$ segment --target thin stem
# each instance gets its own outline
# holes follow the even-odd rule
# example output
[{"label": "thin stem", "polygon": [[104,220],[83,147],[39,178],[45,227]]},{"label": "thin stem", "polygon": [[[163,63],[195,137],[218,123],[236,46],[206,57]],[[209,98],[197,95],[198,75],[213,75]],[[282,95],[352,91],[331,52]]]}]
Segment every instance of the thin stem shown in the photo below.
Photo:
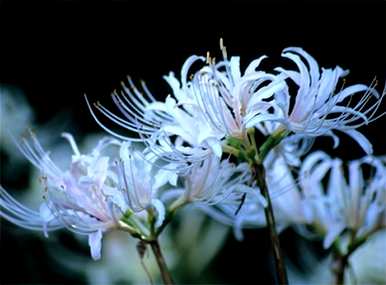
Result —
[{"label": "thin stem", "polygon": [[339,285],[344,284],[344,281],[345,269],[348,264],[349,256],[349,254],[344,255],[336,254],[334,256],[333,268],[332,268],[334,275],[334,280],[335,278],[334,284]]},{"label": "thin stem", "polygon": [[276,231],[276,225],[273,210],[272,204],[268,190],[265,178],[265,170],[263,165],[259,163],[254,165],[253,170],[257,183],[264,198],[266,199],[267,205],[264,210],[268,228],[270,235],[274,256],[276,271],[279,284],[288,284],[288,280],[285,266],[283,257],[281,251],[280,243],[278,235]]},{"label": "thin stem", "polygon": [[161,275],[163,282],[166,285],[170,285],[174,284],[170,273],[163,255],[157,238],[149,242],[150,245],[157,262]]},{"label": "thin stem", "polygon": [[339,285],[344,284],[345,271],[347,266],[349,265],[349,259],[350,257],[356,249],[362,245],[372,233],[371,231],[366,237],[365,237],[358,240],[355,240],[355,232],[354,230],[351,234],[351,241],[348,247],[347,252],[343,254],[339,249],[339,246],[335,244],[334,250],[333,253],[333,258],[332,271],[334,275],[334,280],[335,280],[334,284]]}]

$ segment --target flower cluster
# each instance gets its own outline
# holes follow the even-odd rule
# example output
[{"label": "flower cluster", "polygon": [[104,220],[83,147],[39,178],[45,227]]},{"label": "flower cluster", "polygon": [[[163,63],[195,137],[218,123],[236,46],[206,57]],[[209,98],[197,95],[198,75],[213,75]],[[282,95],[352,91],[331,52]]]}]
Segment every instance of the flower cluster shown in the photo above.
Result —
[{"label": "flower cluster", "polygon": [[[99,103],[93,105],[96,109],[120,126],[135,133],[136,137],[129,137],[118,134],[102,124],[89,104],[92,115],[105,130],[119,138],[145,142],[153,152],[168,161],[180,163],[189,163],[201,160],[213,153],[219,157],[227,150],[228,140],[232,138],[246,141],[249,129],[256,129],[265,136],[278,132],[288,132],[291,141],[309,141],[318,136],[332,136],[336,148],[339,144],[339,137],[333,132],[340,131],[352,137],[369,155],[372,151],[371,143],[356,129],[384,115],[376,113],[386,92],[381,95],[371,86],[359,84],[338,88],[339,79],[349,74],[340,67],[321,70],[315,60],[301,48],[288,48],[284,50],[282,56],[291,60],[297,65],[299,71],[276,68],[275,73],[260,70],[259,66],[266,56],[261,57],[251,62],[242,74],[240,67],[240,57],[232,57],[228,61],[225,48],[223,47],[224,59],[216,64],[213,59],[196,56],[189,57],[182,68],[180,82],[172,72],[165,78],[174,92],[163,101],[157,101],[144,84],[142,94],[129,78],[129,87],[124,87],[121,94],[113,93],[112,98],[125,118],[117,116]],[[293,82],[299,88],[296,95],[290,94],[289,87]],[[192,65],[198,63],[202,65],[198,71],[189,75]]]},{"label": "flower cluster", "polygon": [[185,175],[185,190],[177,185],[178,177],[174,171],[153,166],[157,157],[151,152],[138,149],[130,143],[108,138],[101,139],[91,153],[85,154],[80,152],[73,137],[67,133],[62,135],[69,143],[73,152],[70,163],[65,170],[60,169],[51,159],[32,132],[18,144],[20,150],[41,173],[40,181],[44,190],[42,194],[44,200],[38,211],[27,208],[16,200],[1,186],[0,191],[0,213],[2,217],[22,227],[33,230],[42,230],[47,237],[49,232],[64,227],[76,233],[88,235],[92,258],[100,259],[101,243],[103,233],[113,229],[127,231],[135,237],[146,240],[151,239],[155,231],[164,225],[168,205],[174,209],[187,203],[215,204],[229,198],[230,193],[237,196],[236,192],[242,192],[244,184],[249,178],[244,172],[245,166],[236,166],[228,161],[220,161],[217,157],[212,156],[191,168],[190,172]]},{"label": "flower cluster", "polygon": [[[367,237],[374,232],[382,228],[386,228],[386,157],[379,157],[379,158],[368,156],[358,160],[350,161],[347,166],[348,176],[348,182],[344,177],[344,163],[338,158],[333,159],[323,152],[314,152],[307,157],[302,165],[300,182],[304,201],[304,209],[306,218],[308,223],[313,225],[315,229],[325,236],[324,245],[326,248],[331,246],[337,239],[342,234],[350,236],[353,242],[357,242]],[[368,177],[364,177],[364,172],[365,168],[371,175]],[[328,178],[326,182],[324,178]]]},{"label": "flower cluster", "polygon": [[[101,127],[116,138],[105,138],[88,154],[81,154],[71,134],[64,134],[74,152],[70,164],[64,171],[57,167],[32,133],[18,144],[19,149],[41,172],[44,200],[39,211],[33,211],[20,204],[1,187],[1,216],[25,228],[47,232],[63,227],[88,236],[93,258],[99,258],[103,233],[112,229],[123,230],[144,241],[150,241],[159,235],[177,209],[186,204],[193,204],[221,222],[234,226],[236,235],[241,238],[244,227],[261,227],[266,225],[265,209],[270,207],[270,195],[277,222],[276,226],[280,230],[292,225],[311,225],[325,237],[325,246],[329,247],[345,230],[353,231],[357,238],[366,236],[380,227],[385,227],[386,172],[385,159],[370,156],[348,164],[349,182],[345,182],[342,161],[331,158],[321,152],[312,153],[302,163],[302,156],[307,153],[316,137],[328,136],[333,138],[335,147],[340,144],[336,132],[342,132],[356,141],[369,156],[372,152],[371,143],[357,129],[382,116],[378,111],[386,92],[378,93],[372,85],[357,84],[345,87],[338,81],[349,73],[339,67],[328,69],[320,68],[314,58],[300,48],[286,48],[281,55],[298,66],[296,71],[279,67],[270,72],[260,68],[264,55],[249,63],[245,70],[241,70],[239,56],[228,59],[225,47],[221,46],[223,60],[216,63],[212,57],[190,56],[183,65],[179,79],[172,73],[164,77],[173,92],[163,101],[158,101],[143,82],[139,90],[130,78],[122,90],[113,93],[111,97],[122,115],[116,114],[99,103],[92,104],[85,98],[91,114]],[[359,167],[365,164],[370,165],[376,171],[369,181],[364,180]],[[124,134],[115,131],[100,121],[100,113],[125,130]],[[270,192],[264,195],[262,181]],[[331,173],[326,187],[327,173]]]}]

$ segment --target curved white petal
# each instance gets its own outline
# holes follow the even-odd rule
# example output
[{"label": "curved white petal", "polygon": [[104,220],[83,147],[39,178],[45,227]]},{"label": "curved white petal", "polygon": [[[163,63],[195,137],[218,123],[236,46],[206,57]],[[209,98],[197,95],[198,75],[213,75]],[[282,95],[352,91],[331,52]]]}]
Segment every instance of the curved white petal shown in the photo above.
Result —
[{"label": "curved white petal", "polygon": [[102,240],[103,235],[101,230],[99,230],[95,232],[88,235],[88,242],[90,247],[91,255],[94,260],[98,260],[101,258],[101,254]]}]

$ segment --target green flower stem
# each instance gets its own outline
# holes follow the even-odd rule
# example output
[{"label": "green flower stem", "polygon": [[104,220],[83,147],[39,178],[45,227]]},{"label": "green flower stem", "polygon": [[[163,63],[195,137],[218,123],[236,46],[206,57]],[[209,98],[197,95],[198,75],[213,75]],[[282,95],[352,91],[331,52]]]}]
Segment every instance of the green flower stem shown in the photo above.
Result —
[{"label": "green flower stem", "polygon": [[240,151],[234,147],[227,145],[223,145],[222,148],[223,148],[223,152],[228,153],[236,157],[239,157],[240,153]]},{"label": "green flower stem", "polygon": [[248,137],[250,141],[250,143],[251,143],[254,150],[257,150],[257,147],[255,137],[255,128],[251,128],[247,130]]},{"label": "green flower stem", "polygon": [[283,257],[281,252],[280,241],[276,230],[276,226],[272,204],[270,196],[268,190],[265,178],[265,171],[264,166],[260,163],[256,163],[253,168],[253,173],[255,177],[257,184],[259,187],[261,192],[267,203],[267,205],[264,209],[267,225],[269,232],[271,240],[275,263],[277,277],[280,284],[288,284],[288,280],[285,266]]},{"label": "green flower stem", "polygon": [[165,228],[171,221],[175,214],[178,209],[184,206],[188,202],[184,196],[182,196],[171,204],[165,216],[165,218],[161,226],[153,233],[152,232],[153,237],[158,237]]},{"label": "green flower stem", "polygon": [[163,255],[157,238],[153,240],[148,242],[150,245],[154,255],[160,271],[163,282],[166,285],[170,285],[174,284],[172,277],[169,271],[165,260]]},{"label": "green flower stem", "polygon": [[158,241],[158,237],[166,227],[171,221],[175,214],[178,209],[182,207],[188,202],[184,196],[183,196],[172,203],[168,209],[164,220],[161,226],[157,230],[154,226],[155,220],[150,221],[152,224],[150,238],[146,241],[151,247],[157,262],[161,275],[163,282],[166,285],[173,284],[173,280],[171,275],[168,269],[166,262],[164,258]]},{"label": "green flower stem", "polygon": [[281,128],[278,128],[275,132],[271,134],[259,149],[259,154],[257,158],[257,160],[261,163],[262,163],[269,152],[269,151],[279,144],[282,140],[284,138],[290,133],[286,130]]},{"label": "green flower stem", "polygon": [[130,210],[128,210],[121,219],[120,223],[122,223],[126,224],[126,226],[135,230],[136,234],[140,236],[142,240],[143,239],[147,239],[146,238],[149,234],[149,229],[139,220],[137,218]]},{"label": "green flower stem", "polygon": [[127,232],[132,235],[141,239],[142,235],[138,230],[133,227],[129,225],[126,222],[120,221],[118,223],[118,228],[123,231]]},{"label": "green flower stem", "polygon": [[273,252],[275,263],[277,278],[279,284],[288,284],[288,279],[283,257],[281,251],[280,242],[276,228],[276,224],[273,210],[272,203],[269,193],[266,181],[266,176],[265,169],[263,163],[264,160],[270,151],[282,141],[289,133],[288,131],[283,128],[278,128],[275,132],[270,135],[267,139],[261,146],[258,153],[256,152],[254,159],[250,164],[254,178],[261,192],[267,203],[267,205],[264,209],[267,225],[269,232],[272,245]]}]

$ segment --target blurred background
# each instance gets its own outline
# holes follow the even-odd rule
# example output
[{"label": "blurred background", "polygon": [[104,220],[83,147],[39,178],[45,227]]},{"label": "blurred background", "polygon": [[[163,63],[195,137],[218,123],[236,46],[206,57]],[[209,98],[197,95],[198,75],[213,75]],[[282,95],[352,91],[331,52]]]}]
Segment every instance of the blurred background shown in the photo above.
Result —
[{"label": "blurred background", "polygon": [[[13,190],[12,194],[32,206],[36,205],[41,195],[36,172],[16,150],[7,132],[19,135],[30,126],[36,131],[44,146],[52,150],[57,159],[70,151],[59,137],[62,131],[72,132],[85,150],[103,134],[88,112],[83,95],[87,94],[92,101],[100,101],[108,107],[113,106],[109,96],[129,74],[136,81],[144,79],[156,98],[164,98],[170,91],[161,77],[173,70],[177,75],[186,58],[193,54],[205,55],[208,50],[219,59],[219,39],[223,37],[229,55],[241,55],[242,69],[253,59],[265,54],[272,58],[262,66],[268,69],[281,64],[280,53],[287,46],[300,46],[313,55],[322,67],[340,66],[351,71],[345,83],[371,83],[375,76],[379,81],[378,90],[382,90],[386,80],[386,28],[385,1],[210,1],[173,2],[169,1],[89,1],[0,1],[0,102],[1,108],[0,159],[1,185]],[[123,235],[113,234],[104,239],[102,261],[92,262],[85,240],[64,231],[52,234],[46,240],[42,234],[26,231],[1,220],[0,248],[1,254],[0,283],[8,284],[147,284],[146,275],[139,264],[134,241]],[[167,258],[178,281],[182,283],[244,284],[257,280],[263,284],[273,283],[272,264],[268,234],[265,229],[247,230],[243,242],[236,241],[231,230],[210,220],[192,209],[185,209],[162,239],[167,252]],[[321,240],[308,241],[299,237],[293,229],[282,232],[281,239],[291,272],[291,280],[295,283],[322,283],[327,270],[325,259],[328,253],[322,250]],[[386,154],[385,116],[362,130],[374,145],[375,154]],[[339,149],[332,149],[331,141],[322,139],[314,146],[345,159],[356,159],[363,155],[359,147],[344,138]],[[372,260],[383,244],[375,239],[373,253],[366,257],[358,256],[358,260]],[[144,258],[151,272],[158,273],[151,256]]]}]

